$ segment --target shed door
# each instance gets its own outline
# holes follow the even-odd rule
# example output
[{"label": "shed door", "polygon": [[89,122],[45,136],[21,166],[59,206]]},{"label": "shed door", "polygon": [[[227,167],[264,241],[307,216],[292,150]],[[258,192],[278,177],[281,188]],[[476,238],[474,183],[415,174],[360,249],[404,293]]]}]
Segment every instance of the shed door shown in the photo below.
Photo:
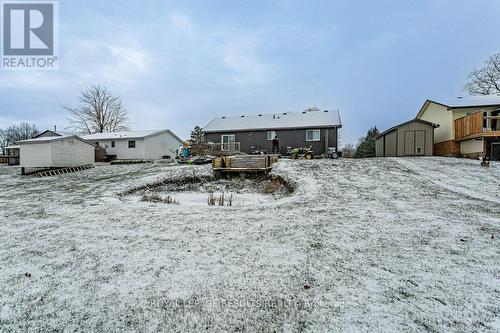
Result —
[{"label": "shed door", "polygon": [[411,156],[415,155],[415,131],[405,131],[404,136],[404,148],[405,156]]},{"label": "shed door", "polygon": [[420,156],[424,156],[425,154],[425,150],[426,132],[423,130],[418,130],[416,131],[415,132],[415,155]]}]

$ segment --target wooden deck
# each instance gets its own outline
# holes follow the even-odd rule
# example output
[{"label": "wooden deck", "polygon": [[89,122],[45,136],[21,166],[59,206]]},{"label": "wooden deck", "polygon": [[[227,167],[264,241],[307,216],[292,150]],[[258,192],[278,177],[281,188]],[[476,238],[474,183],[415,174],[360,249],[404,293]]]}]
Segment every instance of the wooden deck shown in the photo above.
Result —
[{"label": "wooden deck", "polygon": [[219,157],[213,160],[212,164],[212,168],[214,172],[219,173],[267,173],[272,170],[272,166],[278,159],[278,155],[238,155],[236,156],[227,156]]},{"label": "wooden deck", "polygon": [[[470,115],[459,118],[454,121],[455,131],[455,140],[460,141],[478,138],[500,137],[500,129],[498,125],[500,121],[500,116],[485,116],[485,113],[481,110]],[[489,126],[492,128],[485,128],[485,126]],[[490,125],[484,125],[489,122]]]}]

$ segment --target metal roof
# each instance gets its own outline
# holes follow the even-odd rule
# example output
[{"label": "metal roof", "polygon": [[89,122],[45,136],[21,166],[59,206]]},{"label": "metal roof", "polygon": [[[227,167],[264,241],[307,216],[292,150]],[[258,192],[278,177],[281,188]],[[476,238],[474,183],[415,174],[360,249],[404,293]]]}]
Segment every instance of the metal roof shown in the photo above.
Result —
[{"label": "metal roof", "polygon": [[171,131],[167,129],[165,130],[155,130],[133,131],[129,131],[106,133],[98,133],[86,135],[81,136],[85,139],[90,141],[101,140],[109,140],[132,139],[142,139],[148,137],[162,134],[166,133],[170,133],[173,137],[182,142],[182,140]]},{"label": "metal roof", "polygon": [[76,135],[66,135],[64,136],[40,137],[26,140],[24,140],[18,141],[17,143],[21,145],[22,144],[27,144],[46,143],[60,141],[72,138],[74,138],[88,144],[93,146],[93,144],[92,144],[81,137],[80,137]]},{"label": "metal roof", "polygon": [[323,111],[287,112],[267,114],[220,117],[214,118],[208,125],[203,128],[203,132],[218,132],[231,131],[254,130],[297,128],[334,127],[342,127],[339,110],[325,110]]},{"label": "metal roof", "polygon": [[379,134],[375,139],[376,140],[385,135],[399,128],[400,127],[413,122],[418,122],[429,125],[434,126],[432,127],[437,128],[441,125],[417,118],[405,122],[392,127],[385,131]]},{"label": "metal roof", "polygon": [[75,134],[70,132],[60,131],[46,130],[34,136],[34,138],[37,138],[44,134],[48,132],[50,132],[58,136],[66,136]]},{"label": "metal roof", "polygon": [[486,106],[500,106],[500,95],[486,95],[484,96],[471,96],[451,98],[445,98],[429,99],[428,102],[433,102],[451,108],[479,107]]}]

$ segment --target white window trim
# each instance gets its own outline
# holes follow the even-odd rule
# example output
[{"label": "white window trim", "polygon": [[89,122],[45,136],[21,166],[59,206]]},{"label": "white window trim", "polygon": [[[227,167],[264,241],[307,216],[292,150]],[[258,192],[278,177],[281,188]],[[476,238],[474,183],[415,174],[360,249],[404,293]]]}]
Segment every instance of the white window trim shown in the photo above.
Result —
[{"label": "white window trim", "polygon": [[[224,137],[233,137],[234,139],[234,141],[231,141],[234,143],[236,141],[236,137],[235,134],[229,134],[227,135],[221,135],[221,143],[224,143]],[[229,141],[225,143],[232,143],[228,140]]]},{"label": "white window trim", "polygon": [[[306,130],[306,142],[317,142],[321,140],[321,130],[319,129],[309,129],[311,130]],[[313,139],[311,140],[308,139],[308,134],[309,132],[313,132],[313,136],[312,134]],[[319,133],[318,134],[317,138],[315,140],[314,135],[315,132]]]},{"label": "white window trim", "polygon": [[[274,140],[274,139],[276,136],[276,131],[267,131],[267,140],[270,141]],[[271,133],[271,138],[270,136]]]},{"label": "white window trim", "polygon": [[[221,150],[224,151],[229,151],[233,149],[230,149],[230,145],[228,144],[232,143],[234,145],[233,148],[234,148],[236,141],[236,135],[234,134],[228,134],[224,135],[221,135]],[[233,137],[234,139],[235,140],[231,141],[224,142],[224,137]],[[224,145],[226,144],[228,149],[224,149]]]}]

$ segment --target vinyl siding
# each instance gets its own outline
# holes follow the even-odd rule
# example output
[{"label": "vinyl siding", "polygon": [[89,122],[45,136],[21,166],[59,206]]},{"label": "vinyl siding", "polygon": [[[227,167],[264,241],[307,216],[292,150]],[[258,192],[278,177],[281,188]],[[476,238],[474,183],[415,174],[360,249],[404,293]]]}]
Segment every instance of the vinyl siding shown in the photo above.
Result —
[{"label": "vinyl siding", "polygon": [[165,156],[170,156],[171,159],[175,159],[176,151],[183,144],[169,133],[165,133],[163,134],[157,135],[150,137],[145,138],[145,159],[153,159],[151,160],[161,159]]},{"label": "vinyl siding", "polygon": [[[433,141],[434,129],[432,125],[422,123],[417,121],[413,121],[409,123],[401,125],[393,130],[380,137],[376,141],[376,157],[384,157],[420,156],[433,156]],[[417,148],[421,148],[419,153]]]},{"label": "vinyl siding", "polygon": [[[145,150],[144,139],[132,139],[125,138],[127,139],[101,140],[95,140],[90,142],[93,143],[98,142],[100,147],[106,149],[106,155],[116,155],[117,159],[132,160],[140,160],[145,159]],[[135,141],[135,148],[128,148],[128,141]],[[113,148],[111,143],[113,140],[115,143],[115,147]]]},{"label": "vinyl siding", "polygon": [[85,143],[75,138],[57,141],[50,143],[51,151],[51,156],[53,167],[70,167],[94,164],[95,160],[95,148],[91,145]]},{"label": "vinyl siding", "polygon": [[435,143],[437,143],[455,139],[454,120],[465,116],[468,114],[482,110],[485,112],[495,110],[495,107],[484,108],[485,107],[477,107],[461,108],[449,110],[447,107],[437,104],[431,102],[421,113],[418,119],[426,120],[440,125],[440,128],[435,129],[434,136]]},{"label": "vinyl siding", "polygon": [[[305,147],[312,146],[315,154],[320,155],[326,153],[326,144],[330,147],[338,147],[338,141],[337,128],[321,128],[320,141],[306,141],[306,131],[310,129],[296,129],[275,130],[279,143],[280,151],[285,151],[289,147]],[[221,135],[234,134],[236,142],[240,142],[240,148],[243,153],[251,153],[254,147],[257,149],[265,149],[271,152],[272,150],[272,140],[267,140],[267,130],[260,131],[245,131],[229,132],[207,133],[205,135],[206,142],[221,143]],[[309,128],[313,130],[318,128]]]},{"label": "vinyl siding", "polygon": [[422,113],[418,118],[424,120],[440,125],[438,129],[437,127],[434,132],[434,143],[437,143],[449,140],[454,139],[453,115],[452,111],[449,111],[447,107],[437,104],[431,102]]},{"label": "vinyl siding", "polygon": [[[425,132],[423,141],[420,146],[424,151],[421,155],[429,156],[433,156],[433,136],[434,128],[430,125],[421,123],[415,121],[402,126],[398,128],[398,147],[397,156],[414,156],[418,146],[418,136],[414,134],[416,130]],[[406,137],[408,140],[408,136],[413,137],[411,140],[413,145],[414,145],[414,149],[408,148],[406,144],[405,148],[405,133],[407,133]]]},{"label": "vinyl siding", "polygon": [[388,157],[395,157],[397,156],[397,152],[398,142],[397,143],[398,137],[398,131],[396,130],[386,134],[385,139],[385,156]]},{"label": "vinyl siding", "polygon": [[59,140],[52,142],[21,144],[20,151],[20,166],[30,168],[44,168],[67,167],[79,166],[91,164],[94,164],[94,157],[95,152],[94,147],[75,138],[67,138],[69,139]]},{"label": "vinyl siding", "polygon": [[37,168],[41,168],[52,167],[51,150],[50,143],[39,143],[35,144],[20,144],[20,167]]}]

